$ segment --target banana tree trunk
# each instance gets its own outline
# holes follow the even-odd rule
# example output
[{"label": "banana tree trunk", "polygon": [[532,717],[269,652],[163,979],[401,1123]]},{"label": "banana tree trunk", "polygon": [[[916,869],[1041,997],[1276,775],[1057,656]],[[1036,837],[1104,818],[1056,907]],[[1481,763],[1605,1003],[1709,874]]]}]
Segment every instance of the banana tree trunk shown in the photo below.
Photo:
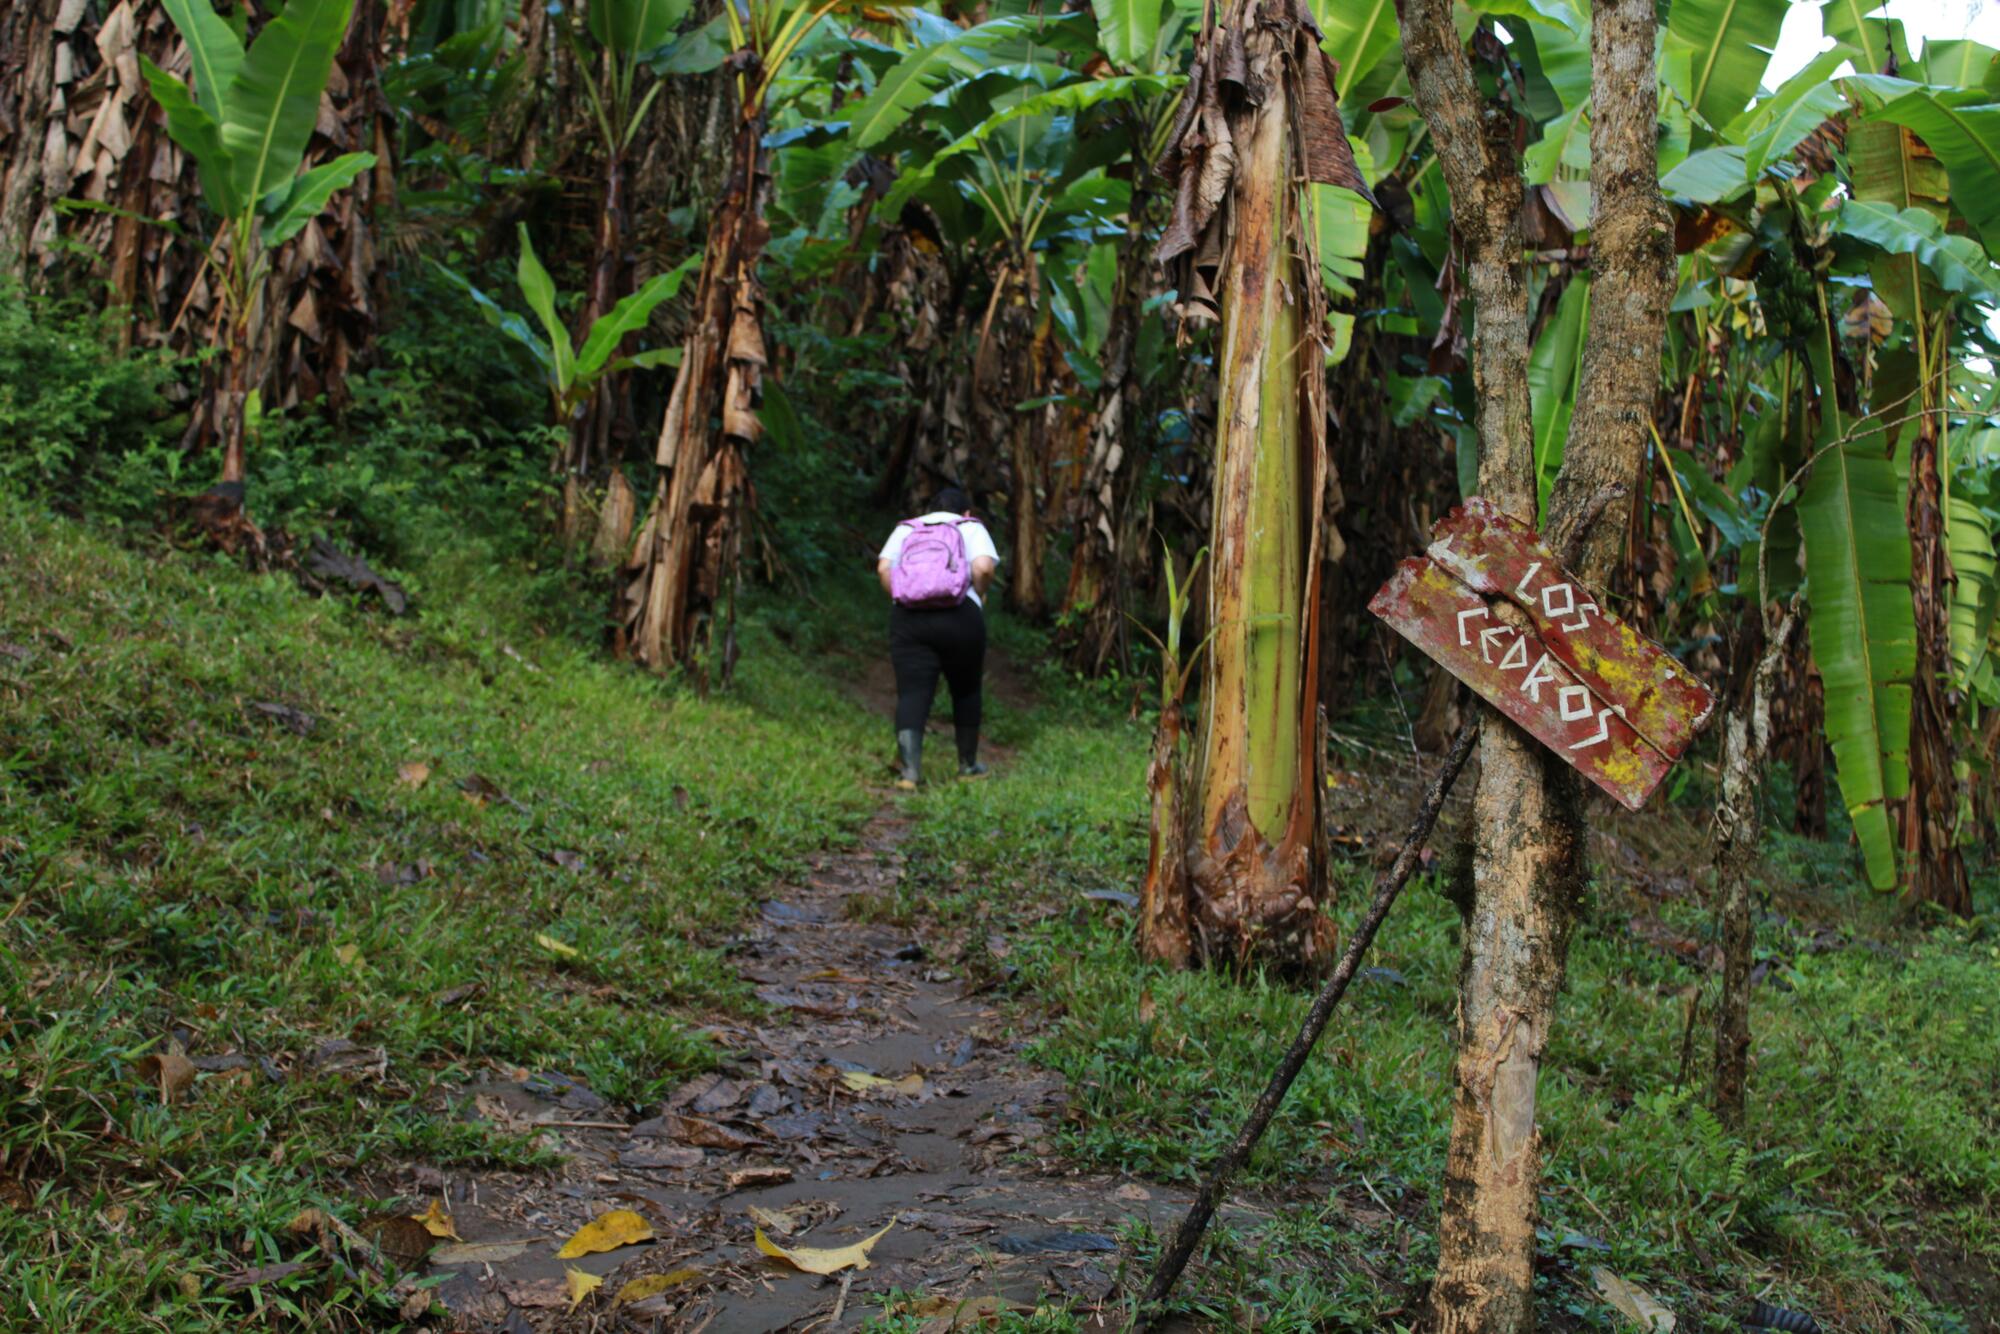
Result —
[{"label": "banana tree trunk", "polygon": [[[1315,971],[1330,963],[1337,932],[1321,907],[1327,883],[1320,802],[1316,644],[1324,494],[1330,477],[1325,438],[1326,305],[1311,232],[1301,214],[1300,182],[1312,179],[1367,189],[1354,168],[1335,105],[1332,77],[1310,14],[1298,0],[1236,0],[1204,29],[1164,167],[1176,180],[1177,202],[1160,248],[1188,321],[1220,317],[1219,376],[1208,607],[1211,636],[1186,811],[1184,886],[1194,953],[1210,960],[1257,961],[1287,972]],[[1166,869],[1157,848],[1149,879]]]},{"label": "banana tree trunk", "polygon": [[1122,551],[1118,541],[1125,492],[1138,468],[1140,386],[1133,356],[1151,269],[1144,251],[1147,196],[1136,190],[1128,212],[1127,232],[1117,256],[1117,283],[1102,351],[1103,378],[1092,411],[1083,469],[1076,496],[1070,571],[1062,605],[1068,619],[1058,637],[1066,660],[1073,670],[1096,676],[1114,656],[1123,656],[1125,605],[1118,561],[1136,554]]},{"label": "banana tree trunk", "polygon": [[[1026,620],[1039,621],[1046,616],[1045,576],[1046,528],[1043,511],[1051,405],[1040,404],[1027,410],[1011,410],[1009,423],[1010,465],[1013,486],[1012,543],[1008,597],[1010,607]],[[1049,357],[1053,349],[1052,322],[1044,310],[1037,317],[1027,351],[1027,374],[1002,406],[1011,409],[1014,403],[1045,397],[1049,384]],[[1031,260],[1023,285],[1033,294],[1037,280]]]},{"label": "banana tree trunk", "polygon": [[[1432,1322],[1441,1334],[1523,1334],[1534,1327],[1533,1270],[1540,1162],[1535,1089],[1583,888],[1584,838],[1577,781],[1560,761],[1495,715],[1481,731],[1479,777],[1472,810],[1473,884],[1463,937],[1452,1121],[1441,1206],[1438,1269],[1430,1300]],[[1594,0],[1592,32],[1592,163],[1594,296],[1578,394],[1546,526],[1549,543],[1594,584],[1608,574],[1627,512],[1606,499],[1635,488],[1640,473],[1674,271],[1671,222],[1656,180],[1657,93],[1654,66],[1655,17],[1651,0]],[[1510,135],[1491,135],[1512,113],[1484,102],[1446,0],[1407,0],[1399,9],[1413,98],[1429,126],[1450,194],[1474,312],[1472,367],[1479,410],[1480,490],[1508,512],[1533,520],[1537,491],[1527,377],[1529,318],[1520,216],[1525,189]],[[1510,603],[1499,602],[1495,617],[1521,616]]]},{"label": "banana tree trunk", "polygon": [[1719,893],[1717,918],[1724,958],[1721,991],[1715,1022],[1715,1061],[1712,1101],[1717,1116],[1727,1125],[1739,1125],[1744,1112],[1750,1045],[1750,975],[1755,948],[1750,885],[1760,837],[1763,767],[1772,736],[1771,707],[1775,684],[1795,622],[1795,613],[1787,611],[1775,617],[1753,671],[1748,700],[1725,719],[1720,802],[1717,809],[1714,857]]},{"label": "banana tree trunk", "polygon": [[[624,151],[616,143],[603,145],[603,179],[587,297],[572,334],[573,346],[582,347],[593,324],[617,303],[623,279],[624,220],[627,171]],[[574,478],[587,477],[593,465],[593,455],[600,463],[610,458],[609,439],[617,400],[613,383],[619,376],[605,376],[569,424],[563,452],[552,462],[552,471]],[[565,512],[566,530],[572,517]],[[608,72],[611,57],[604,58]]]},{"label": "banana tree trunk", "polygon": [[733,611],[743,515],[750,499],[746,452],[761,430],[755,410],[765,358],[761,321],[763,293],[755,271],[769,232],[763,216],[770,183],[761,158],[764,116],[756,110],[740,118],[732,141],[731,164],[722,199],[712,216],[695,308],[658,441],[655,501],[631,560],[621,575],[619,649],[653,671],[689,664],[706,677],[705,651],[719,651],[718,674],[726,680],[734,659]]},{"label": "banana tree trunk", "polygon": [[1903,847],[1910,899],[1936,905],[1963,918],[1971,913],[1970,885],[1955,833],[1960,805],[1954,740],[1957,714],[1950,643],[1951,571],[1945,548],[1936,377],[1923,373],[1924,410],[1919,417],[1910,455],[1907,516],[1912,546],[1912,591],[1917,654],[1912,691],[1910,750],[1910,789],[1902,820]]}]

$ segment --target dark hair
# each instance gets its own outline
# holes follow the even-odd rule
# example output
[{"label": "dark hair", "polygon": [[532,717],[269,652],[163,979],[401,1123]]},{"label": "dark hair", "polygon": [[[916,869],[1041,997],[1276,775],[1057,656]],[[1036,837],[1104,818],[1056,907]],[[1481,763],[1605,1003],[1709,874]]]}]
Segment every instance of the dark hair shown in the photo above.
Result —
[{"label": "dark hair", "polygon": [[931,503],[931,511],[936,512],[966,513],[971,511],[972,505],[969,496],[957,486],[947,485],[939,489],[933,496]]}]

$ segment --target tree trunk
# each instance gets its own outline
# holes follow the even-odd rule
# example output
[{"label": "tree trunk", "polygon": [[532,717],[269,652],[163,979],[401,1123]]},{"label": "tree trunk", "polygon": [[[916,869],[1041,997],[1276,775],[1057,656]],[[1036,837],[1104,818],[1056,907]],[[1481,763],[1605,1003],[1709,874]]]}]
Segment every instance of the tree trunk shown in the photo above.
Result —
[{"label": "tree trunk", "polygon": [[1145,959],[1179,969],[1191,963],[1193,948],[1186,878],[1180,743],[1185,721],[1178,701],[1163,706],[1156,729],[1147,776],[1150,810],[1150,844],[1148,870],[1141,890],[1138,929],[1140,952]]},{"label": "tree trunk", "polygon": [[1326,889],[1316,656],[1323,507],[1330,471],[1325,444],[1325,304],[1312,237],[1301,216],[1299,185],[1303,179],[1367,188],[1354,168],[1332,95],[1332,77],[1309,15],[1296,0],[1237,0],[1204,30],[1164,170],[1176,178],[1176,210],[1159,249],[1189,322],[1204,321],[1219,305],[1218,396],[1207,613],[1211,631],[1187,815],[1185,878],[1196,953],[1209,960],[1260,961],[1286,972],[1316,971],[1330,964],[1338,933],[1320,907]]},{"label": "tree trunk", "polygon": [[1750,883],[1760,838],[1760,807],[1764,760],[1770,746],[1772,694],[1796,617],[1788,610],[1776,622],[1754,667],[1747,706],[1732,711],[1724,725],[1721,801],[1717,807],[1714,858],[1718,882],[1718,929],[1724,956],[1721,996],[1716,1013],[1715,1066],[1712,1101],[1717,1116],[1728,1126],[1740,1125],[1743,1116],[1750,1044],[1749,977],[1755,952]]},{"label": "tree trunk", "polygon": [[[691,323],[659,437],[655,501],[633,555],[621,577],[619,650],[652,670],[691,664],[704,679],[707,666],[698,659],[711,647],[720,651],[719,675],[726,680],[734,660],[733,597],[740,549],[742,512],[749,499],[746,451],[761,431],[755,410],[765,357],[761,323],[762,289],[755,270],[768,234],[763,212],[770,183],[760,155],[765,120],[760,111],[739,118],[723,197],[713,214]],[[719,641],[713,632],[718,619],[723,623]]]},{"label": "tree trunk", "polygon": [[[623,278],[623,258],[626,169],[622,151],[606,145],[603,186],[587,298],[573,331],[573,346],[582,348],[593,325],[618,302]],[[593,454],[600,465],[610,460],[608,441],[614,410],[613,376],[605,376],[592,396],[569,424],[565,451],[555,462],[555,470],[576,477],[587,476],[593,465]]]},{"label": "tree trunk", "polygon": [[[1909,878],[1908,895],[1912,901],[1931,903],[1963,918],[1972,912],[1969,879],[1956,839],[1959,799],[1954,733],[1957,713],[1950,642],[1951,571],[1944,538],[1937,382],[1921,352],[1925,330],[1920,313],[1917,329],[1924,409],[1918,419],[1910,456],[1907,514],[1912,546],[1912,590],[1917,653],[1913,684],[1909,762],[1910,788],[1902,823],[1904,860]],[[1931,358],[1942,356],[1934,333]]]},{"label": "tree trunk", "polygon": [[[1043,507],[1051,405],[1044,404],[1018,411],[1015,404],[1045,397],[1049,387],[1049,358],[1054,349],[1051,318],[1046,310],[1037,312],[1026,354],[1026,378],[1011,385],[998,406],[1008,413],[1009,462],[1012,479],[1012,545],[1008,599],[1010,607],[1026,620],[1039,621],[1046,617],[1045,571],[1046,535]],[[1033,297],[1038,294],[1038,278],[1032,258],[1025,267],[1022,280],[1033,310]]]},{"label": "tree trunk", "polygon": [[1141,388],[1133,355],[1150,285],[1147,279],[1150,266],[1144,253],[1148,196],[1136,189],[1128,211],[1126,235],[1118,253],[1116,284],[1101,359],[1103,378],[1096,396],[1073,516],[1074,541],[1063,607],[1066,621],[1057,639],[1070,668],[1093,676],[1099,674],[1124,642],[1125,609],[1117,563],[1140,554],[1121,551],[1117,537],[1124,506],[1121,490],[1128,490],[1138,467],[1136,451]]},{"label": "tree trunk", "polygon": [[[1539,1181],[1536,1085],[1583,885],[1583,830],[1576,776],[1496,714],[1482,729],[1473,815],[1473,893],[1464,931],[1453,1105],[1440,1224],[1440,1260],[1430,1306],[1438,1330],[1519,1333],[1533,1328],[1533,1249]],[[1657,187],[1654,146],[1657,124],[1653,9],[1648,0],[1597,0],[1593,7],[1591,173],[1596,284],[1577,402],[1546,528],[1550,543],[1587,581],[1601,582],[1615,554],[1627,511],[1596,503],[1606,489],[1636,486],[1673,280],[1672,229]],[[1510,111],[1483,103],[1447,0],[1407,0],[1400,10],[1407,70],[1447,183],[1474,313],[1472,367],[1479,412],[1480,490],[1506,511],[1532,521],[1536,496],[1526,372],[1530,335],[1520,215],[1524,195]],[[1495,616],[1525,619],[1510,604],[1500,603]]]}]

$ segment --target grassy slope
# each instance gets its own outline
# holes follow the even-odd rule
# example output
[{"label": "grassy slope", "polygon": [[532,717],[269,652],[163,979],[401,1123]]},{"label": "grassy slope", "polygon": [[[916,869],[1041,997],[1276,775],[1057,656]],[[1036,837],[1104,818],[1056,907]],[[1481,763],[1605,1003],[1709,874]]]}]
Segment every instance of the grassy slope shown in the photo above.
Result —
[{"label": "grassy slope", "polygon": [[[526,1161],[533,1153],[436,1114],[450,1088],[491,1064],[572,1072],[609,1098],[641,1104],[705,1060],[701,1016],[749,1004],[713,950],[761,884],[860,816],[881,727],[815,675],[860,604],[774,615],[748,635],[738,690],[704,702],[609,665],[564,638],[538,635],[534,580],[470,553],[422,566],[423,615],[389,622],[195,556],[147,556],[0,503],[0,645],[0,731],[0,1087],[0,1328],[235,1327],[246,1307],[218,1291],[221,1272],[296,1252],[274,1234],[307,1204],[364,1212],[338,1183],[389,1159]],[[1938,1306],[1909,1275],[2000,1266],[1995,949],[1974,927],[1905,934],[1873,926],[1831,953],[1802,953],[1800,933],[1765,928],[1787,989],[1760,988],[1751,1126],[1734,1139],[1675,1092],[1689,971],[1626,931],[1633,891],[1609,877],[1577,942],[1545,1091],[1550,1251],[1544,1307],[1559,1328],[1612,1328],[1579,1272],[1598,1260],[1650,1286],[1694,1328],[1725,1330],[1752,1293],[1813,1310],[1829,1330],[1989,1328]],[[1135,968],[1126,914],[1081,894],[1133,887],[1142,853],[1144,730],[1077,696],[1033,710],[994,706],[988,733],[1015,752],[994,780],[921,793],[901,908],[1013,923],[1026,983],[1060,1016],[1034,1053],[1075,1085],[1065,1146],[1085,1162],[1158,1179],[1187,1179],[1229,1133],[1298,1017],[1301,997],[1251,981]],[[1401,905],[1373,959],[1403,977],[1359,987],[1257,1160],[1260,1224],[1223,1230],[1187,1295],[1216,1327],[1383,1329],[1406,1317],[1434,1253],[1431,1189],[1441,1165],[1456,933],[1450,905],[1422,884]],[[205,1075],[191,1100],[165,1108],[133,1066],[178,1030],[195,1056],[237,1051],[277,1057],[287,1083]],[[301,1056],[332,1036],[388,1049],[388,1086],[311,1074]],[[364,1296],[319,1286],[275,1295],[372,1329],[388,1321]],[[283,702],[319,719],[301,738],[248,705]],[[472,804],[454,784],[476,773],[522,804]],[[1677,931],[1706,930],[1691,898],[1655,910]],[[1837,888],[1819,904],[1828,921],[1870,916]],[[427,878],[385,884],[375,868],[423,862]],[[1609,1245],[1605,1255],[1556,1246],[1571,1229]],[[421,789],[397,777],[410,760],[432,766]],[[1018,663],[1037,647],[1000,621]],[[447,1007],[437,998],[476,981],[486,990]]]},{"label": "grassy slope", "polygon": [[[644,1105],[711,1058],[698,1029],[704,1013],[753,1005],[715,949],[758,887],[852,825],[871,803],[860,784],[861,716],[780,643],[752,629],[737,690],[703,701],[608,664],[581,646],[537,634],[527,572],[468,553],[422,566],[422,614],[394,622],[195,555],[138,553],[0,502],[0,641],[26,654],[0,653],[0,1158],[0,1328],[234,1327],[245,1307],[216,1291],[224,1268],[282,1258],[273,1234],[307,1204],[361,1215],[338,1178],[394,1157],[447,1162],[520,1159],[532,1153],[438,1114],[446,1091],[493,1064],[571,1073],[614,1101]],[[289,1077],[205,1075],[182,1105],[163,1107],[134,1064],[178,1034],[191,1055],[271,1056]],[[386,1084],[311,1072],[304,1054],[335,1037],[388,1052]],[[313,1289],[322,1321],[386,1322],[363,1298]],[[317,720],[303,737],[252,706],[281,703]],[[476,775],[506,795],[475,804],[457,784]],[[398,776],[411,761],[431,768],[421,788]],[[445,1006],[438,998],[475,983],[484,990]]]},{"label": "grassy slope", "polygon": [[[1626,929],[1634,913],[1657,914],[1675,934],[1707,939],[1708,919],[1695,894],[1654,906],[1616,875],[1604,874],[1576,943],[1541,1094],[1547,1162],[1542,1310],[1556,1328],[1618,1328],[1583,1273],[1597,1263],[1646,1285],[1681,1316],[1681,1329],[1736,1330],[1753,1297],[1814,1312],[1827,1330],[1989,1330],[2000,1279],[2000,984],[1990,923],[1897,932],[1845,859],[1846,886],[1803,907],[1853,934],[1828,952],[1806,953],[1813,922],[1762,926],[1761,948],[1779,960],[1777,982],[1754,993],[1755,1062],[1748,1124],[1740,1137],[1722,1130],[1691,1090],[1676,1091],[1693,970]],[[994,784],[925,795],[905,891],[972,915],[1045,916],[1013,954],[1033,990],[1063,1016],[1036,1053],[1074,1085],[1066,1148],[1091,1164],[1159,1179],[1190,1180],[1232,1134],[1303,1013],[1304,997],[1257,981],[1135,968],[1127,914],[1081,898],[1091,888],[1134,890],[1146,843],[1139,806],[1146,736],[1138,726],[1063,710],[1012,721],[1022,753]],[[1370,961],[1398,973],[1357,986],[1253,1163],[1271,1225],[1226,1231],[1188,1293],[1191,1309],[1226,1327],[1381,1330],[1411,1319],[1435,1255],[1435,1184],[1443,1167],[1457,956],[1456,909],[1423,880],[1400,903]],[[1683,817],[1659,831],[1699,862],[1700,825]],[[1365,906],[1364,872],[1353,869],[1338,907],[1345,925]],[[1692,1054],[1697,1087],[1711,1050],[1706,1009]],[[1798,884],[1782,857],[1773,872]]]}]

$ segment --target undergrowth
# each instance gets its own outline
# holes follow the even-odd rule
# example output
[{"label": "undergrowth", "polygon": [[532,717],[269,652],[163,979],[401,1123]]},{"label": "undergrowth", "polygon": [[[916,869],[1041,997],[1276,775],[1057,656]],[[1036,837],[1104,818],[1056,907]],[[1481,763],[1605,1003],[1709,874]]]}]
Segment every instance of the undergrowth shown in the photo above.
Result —
[{"label": "undergrowth", "polygon": [[[714,1057],[703,1023],[756,1006],[717,951],[758,889],[816,848],[845,839],[871,804],[859,781],[860,715],[753,618],[736,686],[707,699],[604,660],[589,640],[548,632],[533,610],[548,574],[496,553],[475,531],[409,561],[426,595],[410,620],[304,595],[286,578],[250,576],[225,560],[105,537],[12,500],[0,502],[0,1089],[0,1328],[71,1329],[237,1327],[254,1299],[222,1291],[225,1276],[299,1247],[283,1226],[308,1206],[358,1221],[373,1207],[343,1184],[387,1162],[528,1164],[536,1148],[478,1128],[455,1110],[473,1080],[550,1069],[574,1076],[611,1101],[643,1108]],[[312,1328],[384,1328],[395,1322],[366,1285],[327,1289],[322,1268],[263,1288],[255,1300],[295,1302]],[[212,1066],[186,1088],[163,1087],[145,1059],[173,1049]]]}]

